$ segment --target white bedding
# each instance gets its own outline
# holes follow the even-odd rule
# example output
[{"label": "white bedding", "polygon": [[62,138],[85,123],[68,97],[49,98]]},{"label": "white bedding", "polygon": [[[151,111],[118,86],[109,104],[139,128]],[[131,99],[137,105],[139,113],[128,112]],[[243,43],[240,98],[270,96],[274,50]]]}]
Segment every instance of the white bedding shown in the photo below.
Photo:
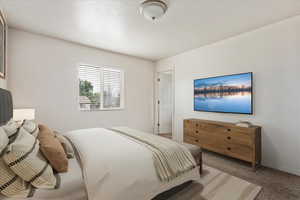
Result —
[{"label": "white bedding", "polygon": [[68,137],[76,147],[82,162],[84,178],[88,194],[90,200],[102,199],[109,200],[149,200],[162,192],[181,184],[190,180],[195,180],[199,178],[199,173],[197,168],[190,171],[170,182],[166,183],[161,182],[158,177],[153,162],[152,153],[145,147],[121,135],[110,130],[99,128],[94,129],[76,130],[66,134]]},{"label": "white bedding", "polygon": [[[56,190],[37,190],[33,198],[28,200],[87,200],[89,195],[89,200],[97,200],[101,199],[108,200],[149,200],[153,198],[157,195],[176,186],[191,180],[195,180],[199,178],[199,172],[197,168],[190,171],[170,182],[166,183],[161,182],[157,175],[153,164],[152,153],[145,147],[121,135],[105,129],[99,128],[87,129],[73,131],[66,134],[75,146],[79,154],[80,158],[81,169],[76,159],[71,159],[69,165],[69,172],[61,175],[61,187]],[[1,200],[12,200],[12,199],[0,197]],[[84,181],[82,178],[82,172],[84,176]]]}]

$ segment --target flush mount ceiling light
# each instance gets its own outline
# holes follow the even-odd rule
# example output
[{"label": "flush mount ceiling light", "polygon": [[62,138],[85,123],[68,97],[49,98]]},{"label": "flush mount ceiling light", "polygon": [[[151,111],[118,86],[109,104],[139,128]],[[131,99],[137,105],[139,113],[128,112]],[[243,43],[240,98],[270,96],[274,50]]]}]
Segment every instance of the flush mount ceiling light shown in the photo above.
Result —
[{"label": "flush mount ceiling light", "polygon": [[140,12],[145,18],[149,20],[154,21],[163,16],[166,12],[168,8],[167,4],[164,1],[160,0],[145,0],[140,6]]}]

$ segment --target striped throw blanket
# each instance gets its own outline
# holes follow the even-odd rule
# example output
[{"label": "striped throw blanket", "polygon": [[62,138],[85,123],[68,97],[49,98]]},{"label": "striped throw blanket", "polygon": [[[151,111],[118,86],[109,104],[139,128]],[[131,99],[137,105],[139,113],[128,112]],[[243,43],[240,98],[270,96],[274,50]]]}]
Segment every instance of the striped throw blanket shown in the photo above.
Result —
[{"label": "striped throw blanket", "polygon": [[134,141],[139,143],[147,148],[152,152],[154,163],[155,168],[157,173],[160,180],[164,182],[168,182],[179,176],[184,173],[196,167],[196,162],[191,154],[188,149],[180,144],[168,139],[155,135],[143,132],[125,127],[115,127],[110,129],[115,132],[119,133],[125,136]]}]

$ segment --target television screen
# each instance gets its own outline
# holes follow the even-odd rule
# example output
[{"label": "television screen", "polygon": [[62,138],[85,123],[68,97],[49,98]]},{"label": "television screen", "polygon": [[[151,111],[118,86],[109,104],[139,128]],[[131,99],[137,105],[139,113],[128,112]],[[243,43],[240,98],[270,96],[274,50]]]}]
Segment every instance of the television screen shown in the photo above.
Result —
[{"label": "television screen", "polygon": [[227,113],[253,114],[252,97],[252,72],[246,73],[230,75],[207,78],[194,80],[194,110],[197,111],[218,112]]}]

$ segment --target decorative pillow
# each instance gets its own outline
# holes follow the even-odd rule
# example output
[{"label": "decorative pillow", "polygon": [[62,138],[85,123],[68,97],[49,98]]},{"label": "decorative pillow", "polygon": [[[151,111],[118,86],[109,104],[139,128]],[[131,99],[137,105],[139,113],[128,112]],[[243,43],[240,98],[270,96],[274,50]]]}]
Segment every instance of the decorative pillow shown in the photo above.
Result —
[{"label": "decorative pillow", "polygon": [[35,137],[37,137],[39,132],[39,129],[37,124],[33,121],[28,120],[24,120],[23,124],[22,125],[23,128],[28,132]]},{"label": "decorative pillow", "polygon": [[3,128],[7,135],[9,139],[9,143],[12,143],[15,139],[17,137],[18,131],[19,126],[18,123],[13,120],[11,120],[4,126],[3,127]]},{"label": "decorative pillow", "polygon": [[9,137],[11,138],[17,135],[18,129],[18,124],[11,120],[4,126],[0,127],[0,193],[7,197],[16,198],[24,198],[31,197],[33,193],[34,190],[32,186],[24,181],[19,177],[9,168],[7,166],[2,158],[2,155],[6,152],[3,152],[9,143]]},{"label": "decorative pillow", "polygon": [[56,138],[59,140],[63,147],[68,159],[74,158],[74,150],[72,145],[68,139],[66,137],[55,131],[54,131]]},{"label": "decorative pillow", "polygon": [[0,155],[1,155],[3,150],[5,149],[9,142],[9,139],[4,129],[2,128],[4,127],[0,127]]},{"label": "decorative pillow", "polygon": [[24,180],[31,183],[35,188],[50,189],[57,188],[60,182],[57,176],[55,176],[51,167],[39,151],[39,141],[22,127],[19,130],[18,135],[16,139],[12,144],[8,145],[7,152],[3,156],[3,158],[8,167],[16,174]]},{"label": "decorative pillow", "polygon": [[32,186],[24,181],[19,177],[9,168],[6,165],[2,158],[0,158],[0,193],[5,196],[7,197],[14,198],[23,198],[32,197],[33,195],[34,190]]},{"label": "decorative pillow", "polygon": [[58,139],[55,136],[54,132],[44,125],[39,125],[39,130],[40,130],[37,138],[40,142],[40,149],[51,165],[57,172],[67,172],[68,170],[68,161],[67,156],[62,145]]}]

